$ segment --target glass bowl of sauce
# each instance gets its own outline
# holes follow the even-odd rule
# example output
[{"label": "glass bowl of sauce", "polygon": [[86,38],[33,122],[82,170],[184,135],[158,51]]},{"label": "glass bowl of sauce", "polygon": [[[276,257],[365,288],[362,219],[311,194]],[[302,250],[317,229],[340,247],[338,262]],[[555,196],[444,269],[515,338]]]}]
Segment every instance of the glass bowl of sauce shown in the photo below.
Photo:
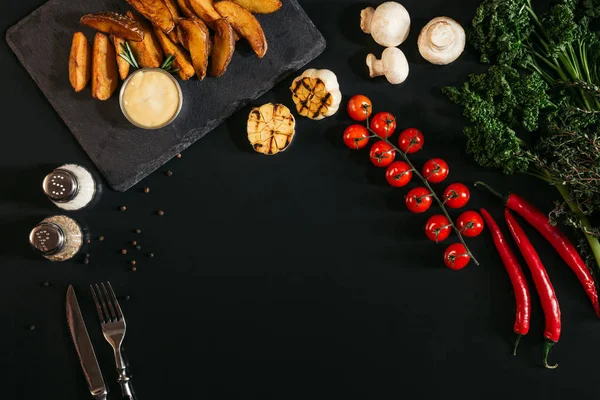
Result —
[{"label": "glass bowl of sauce", "polygon": [[183,100],[182,90],[177,80],[168,72],[159,68],[143,68],[132,73],[124,82],[121,88],[119,98],[121,109],[124,115],[131,123],[137,127],[150,130],[163,128],[175,120],[181,111]]}]

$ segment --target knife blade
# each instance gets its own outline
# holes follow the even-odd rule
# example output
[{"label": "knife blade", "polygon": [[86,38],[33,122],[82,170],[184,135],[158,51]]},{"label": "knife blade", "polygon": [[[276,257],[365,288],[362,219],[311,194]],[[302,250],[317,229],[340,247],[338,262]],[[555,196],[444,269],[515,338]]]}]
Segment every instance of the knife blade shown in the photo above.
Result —
[{"label": "knife blade", "polygon": [[97,359],[86,328],[73,286],[71,285],[67,288],[66,307],[67,320],[70,332],[91,394],[97,400],[106,400],[108,393],[104,379],[97,361]]}]

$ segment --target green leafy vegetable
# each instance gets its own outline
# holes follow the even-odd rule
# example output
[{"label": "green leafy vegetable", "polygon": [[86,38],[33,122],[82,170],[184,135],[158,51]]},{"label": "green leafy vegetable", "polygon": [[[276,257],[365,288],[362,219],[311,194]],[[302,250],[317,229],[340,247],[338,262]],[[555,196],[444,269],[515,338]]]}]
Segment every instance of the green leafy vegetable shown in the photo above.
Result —
[{"label": "green leafy vegetable", "polygon": [[484,0],[477,9],[469,35],[469,42],[480,54],[480,61],[491,65],[487,72],[470,76],[459,88],[449,87],[442,89],[450,100],[462,107],[464,115],[471,123],[464,129],[468,151],[480,165],[502,169],[505,174],[530,173],[556,186],[564,200],[551,214],[554,221],[560,221],[579,229],[585,236],[596,262],[600,267],[600,243],[597,238],[599,230],[592,227],[587,217],[600,208],[600,34],[592,28],[600,24],[600,0],[564,0],[554,5],[544,14],[537,14],[529,0]]}]

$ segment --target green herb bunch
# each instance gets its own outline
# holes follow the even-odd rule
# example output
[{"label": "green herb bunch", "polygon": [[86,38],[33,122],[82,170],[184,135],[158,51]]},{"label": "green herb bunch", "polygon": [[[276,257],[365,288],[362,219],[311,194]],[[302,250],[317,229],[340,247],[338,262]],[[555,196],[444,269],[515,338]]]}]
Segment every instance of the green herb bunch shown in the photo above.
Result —
[{"label": "green herb bunch", "polygon": [[[121,44],[121,50],[119,56],[129,63],[133,68],[139,69],[140,67],[128,42],[123,43],[125,44]],[[176,73],[179,69],[173,69],[173,63],[175,59],[175,55],[171,54],[162,62],[160,68],[168,72],[172,73]]]},{"label": "green herb bunch", "polygon": [[471,76],[459,88],[447,87],[442,90],[455,103],[459,104],[470,123],[465,129],[468,150],[479,164],[500,169],[506,174],[529,173],[555,186],[564,199],[550,215],[555,223],[561,222],[577,228],[585,237],[596,263],[600,268],[600,231],[592,227],[588,217],[600,207],[600,34],[597,29],[600,24],[600,0],[563,0],[542,14],[537,13],[529,0],[484,0],[477,9],[469,34],[469,42],[480,54],[481,63],[492,64],[486,73]]}]

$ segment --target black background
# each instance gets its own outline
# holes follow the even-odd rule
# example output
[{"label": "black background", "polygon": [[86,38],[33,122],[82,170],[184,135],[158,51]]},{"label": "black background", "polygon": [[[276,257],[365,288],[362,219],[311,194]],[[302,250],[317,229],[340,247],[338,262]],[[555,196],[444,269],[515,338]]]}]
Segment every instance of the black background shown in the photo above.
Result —
[{"label": "black background", "polygon": [[[574,274],[536,232],[525,227],[547,267],[560,301],[563,317],[563,336],[550,357],[561,365],[553,371],[541,367],[543,320],[537,296],[533,295],[532,327],[515,358],[511,355],[514,302],[511,285],[487,232],[468,242],[481,264],[453,273],[441,263],[444,247],[428,241],[421,230],[429,215],[411,215],[402,204],[406,189],[391,189],[384,180],[384,170],[370,166],[366,152],[353,153],[343,147],[341,132],[350,123],[344,111],[347,97],[360,92],[372,98],[376,111],[389,111],[397,115],[399,129],[416,126],[426,134],[426,148],[413,158],[417,166],[433,156],[447,159],[452,172],[447,182],[485,180],[502,190],[516,191],[544,210],[550,210],[559,193],[542,182],[525,176],[511,177],[477,167],[464,150],[461,112],[439,93],[442,86],[461,82],[467,74],[481,69],[471,48],[450,67],[428,65],[419,55],[415,44],[420,28],[431,18],[446,14],[468,25],[478,1],[404,1],[413,23],[409,38],[401,47],[411,64],[408,82],[394,87],[381,78],[369,80],[363,58],[372,51],[379,55],[382,49],[359,29],[359,13],[366,3],[309,0],[300,2],[328,41],[328,49],[310,67],[331,69],[337,74],[345,100],[338,115],[319,122],[297,117],[297,135],[288,151],[272,158],[254,153],[247,143],[245,127],[249,106],[126,194],[105,191],[100,203],[90,210],[71,214],[89,226],[93,236],[105,235],[105,241],[92,240],[88,267],[79,260],[56,265],[42,259],[27,247],[27,234],[33,225],[58,210],[42,196],[40,184],[45,173],[66,161],[94,167],[5,43],[0,43],[3,127],[0,166],[2,172],[0,220],[2,277],[0,281],[2,330],[3,393],[10,399],[84,399],[90,397],[65,324],[64,303],[67,284],[74,284],[113,399],[120,397],[110,348],[100,335],[87,284],[110,280],[120,296],[129,295],[131,300],[121,302],[129,324],[125,342],[139,398],[281,399],[332,398],[388,399],[410,394],[411,398],[592,398],[600,393],[596,385],[600,326]],[[5,30],[41,4],[39,0],[2,3],[0,25]],[[474,190],[468,208],[487,207],[504,228],[501,204],[487,194]],[[291,106],[290,78],[255,103],[275,101]],[[127,243],[135,238],[144,248],[138,252]],[[138,272],[129,271],[129,260],[136,259]],[[118,253],[122,247],[130,249],[126,257]],[[149,250],[157,254],[152,260],[144,256]],[[159,208],[167,213],[163,218],[154,214]]]}]

